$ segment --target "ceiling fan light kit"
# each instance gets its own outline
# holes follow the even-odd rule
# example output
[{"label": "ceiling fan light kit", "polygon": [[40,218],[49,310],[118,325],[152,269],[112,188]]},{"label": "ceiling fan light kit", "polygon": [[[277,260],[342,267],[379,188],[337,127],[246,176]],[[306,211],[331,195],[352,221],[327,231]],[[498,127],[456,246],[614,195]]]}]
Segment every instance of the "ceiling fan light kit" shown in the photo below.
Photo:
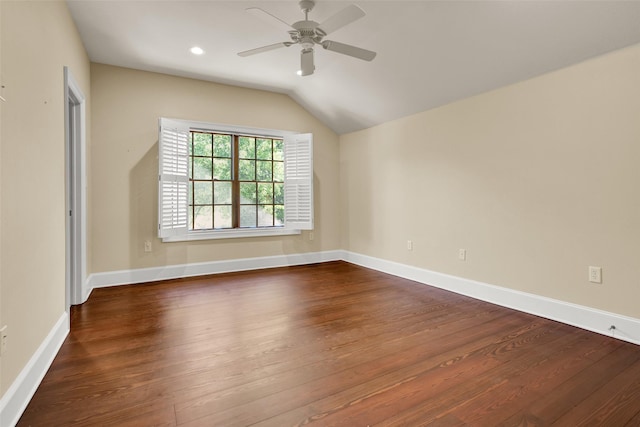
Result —
[{"label": "ceiling fan light kit", "polygon": [[313,9],[316,3],[312,0],[300,0],[299,5],[305,16],[304,20],[296,22],[290,25],[279,18],[259,8],[249,8],[247,11],[268,21],[282,29],[286,29],[291,41],[277,43],[237,53],[240,57],[244,57],[298,44],[301,46],[301,65],[298,74],[302,76],[312,75],[315,69],[314,60],[314,45],[320,45],[326,50],[342,54],[370,62],[376,57],[376,52],[350,45],[330,40],[324,40],[325,36],[365,16],[365,12],[356,5],[351,5],[330,17],[321,24],[308,19],[308,15]]}]

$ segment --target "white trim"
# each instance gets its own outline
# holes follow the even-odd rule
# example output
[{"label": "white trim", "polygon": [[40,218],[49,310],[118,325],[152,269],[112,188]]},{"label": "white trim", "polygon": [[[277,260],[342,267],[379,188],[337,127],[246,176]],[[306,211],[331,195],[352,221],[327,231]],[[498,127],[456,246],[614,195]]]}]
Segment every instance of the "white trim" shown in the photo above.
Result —
[{"label": "white trim", "polygon": [[289,229],[282,227],[265,227],[263,228],[231,229],[223,229],[212,231],[188,231],[186,234],[166,237],[162,238],[162,242],[173,242],[186,241],[207,240],[216,239],[239,238],[257,237],[276,236],[301,234],[301,231],[296,229]]},{"label": "white trim", "polygon": [[62,345],[69,332],[69,316],[67,312],[64,312],[31,358],[11,385],[0,401],[0,426],[15,426],[41,382]]},{"label": "white trim", "polygon": [[[66,298],[65,306],[68,312],[70,305],[82,304],[90,292],[87,288],[86,280],[87,276],[86,256],[87,252],[87,219],[86,136],[86,98],[69,68],[65,66],[64,71],[65,111],[65,159],[67,163],[65,169],[65,179],[67,190],[71,185],[73,188],[74,200],[69,200],[69,195],[65,195],[67,199],[65,216],[67,220],[67,227],[73,227],[73,254],[70,250],[69,239],[70,229],[67,230],[67,242],[66,255],[67,259]],[[74,114],[77,126],[74,130],[69,128],[69,114]],[[74,142],[73,161],[69,165],[70,155],[70,147]],[[74,218],[69,220],[68,210],[74,211]],[[73,103],[75,108],[72,112],[69,108],[69,100]],[[70,168],[73,168],[73,175],[70,174]],[[71,132],[75,132],[72,139]]]},{"label": "white trim", "polygon": [[288,135],[292,135],[298,133],[293,131],[282,130],[263,128],[258,128],[220,123],[213,123],[179,119],[171,118],[169,120],[178,121],[189,127],[191,130],[208,132],[213,131],[223,133],[230,133],[245,136],[270,137],[275,138],[283,138]]},{"label": "white trim", "polygon": [[[509,308],[546,318],[636,344],[640,344],[640,319],[625,316],[571,303],[480,282],[368,256],[347,251],[344,251],[344,261],[429,285]],[[609,329],[612,324],[617,328],[612,333]]]},{"label": "white trim", "polygon": [[93,288],[89,283],[89,279],[87,279],[83,290],[82,299],[83,303],[87,301],[89,297],[92,292]]},{"label": "white trim", "polygon": [[167,266],[130,270],[124,270],[91,274],[88,280],[89,286],[95,288],[148,282],[187,277],[242,271],[300,265],[342,260],[344,251],[336,250],[321,252],[292,254],[266,257],[237,259],[199,263]]}]

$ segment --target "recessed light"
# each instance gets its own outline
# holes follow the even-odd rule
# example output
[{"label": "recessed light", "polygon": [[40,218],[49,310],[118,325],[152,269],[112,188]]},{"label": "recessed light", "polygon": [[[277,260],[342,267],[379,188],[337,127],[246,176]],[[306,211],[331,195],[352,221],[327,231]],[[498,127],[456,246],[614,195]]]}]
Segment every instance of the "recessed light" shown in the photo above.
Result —
[{"label": "recessed light", "polygon": [[202,48],[195,46],[190,49],[190,52],[195,55],[200,55],[204,54],[204,50]]}]

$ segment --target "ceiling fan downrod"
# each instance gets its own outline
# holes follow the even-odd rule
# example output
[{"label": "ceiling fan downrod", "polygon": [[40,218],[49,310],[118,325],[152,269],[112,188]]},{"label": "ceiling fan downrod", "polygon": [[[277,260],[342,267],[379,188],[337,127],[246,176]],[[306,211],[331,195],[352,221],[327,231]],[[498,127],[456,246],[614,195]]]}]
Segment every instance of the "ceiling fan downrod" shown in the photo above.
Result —
[{"label": "ceiling fan downrod", "polygon": [[299,6],[302,11],[305,15],[305,20],[308,20],[308,13],[312,11],[315,5],[315,1],[313,0],[302,0],[299,2]]}]

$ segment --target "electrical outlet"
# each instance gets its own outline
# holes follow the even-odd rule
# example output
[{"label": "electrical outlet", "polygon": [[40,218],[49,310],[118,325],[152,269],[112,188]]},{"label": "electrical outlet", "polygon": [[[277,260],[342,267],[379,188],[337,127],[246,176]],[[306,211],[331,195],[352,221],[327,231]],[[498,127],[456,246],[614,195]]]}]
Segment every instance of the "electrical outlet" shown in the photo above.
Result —
[{"label": "electrical outlet", "polygon": [[412,240],[407,240],[407,250],[412,251],[413,249],[413,244]]},{"label": "electrical outlet", "polygon": [[152,252],[152,245],[151,241],[145,241],[144,244],[144,251],[147,252]]},{"label": "electrical outlet", "polygon": [[0,329],[0,356],[4,354],[6,352],[7,346],[8,336],[7,329],[7,325],[6,325],[1,328]]},{"label": "electrical outlet", "polygon": [[598,284],[602,283],[602,268],[600,267],[593,266],[589,266],[589,282],[594,283],[598,283]]},{"label": "electrical outlet", "polygon": [[313,241],[314,239],[314,233],[312,230],[308,235],[309,241]]},{"label": "electrical outlet", "polygon": [[464,261],[466,260],[466,249],[459,249],[458,256],[459,260]]}]

